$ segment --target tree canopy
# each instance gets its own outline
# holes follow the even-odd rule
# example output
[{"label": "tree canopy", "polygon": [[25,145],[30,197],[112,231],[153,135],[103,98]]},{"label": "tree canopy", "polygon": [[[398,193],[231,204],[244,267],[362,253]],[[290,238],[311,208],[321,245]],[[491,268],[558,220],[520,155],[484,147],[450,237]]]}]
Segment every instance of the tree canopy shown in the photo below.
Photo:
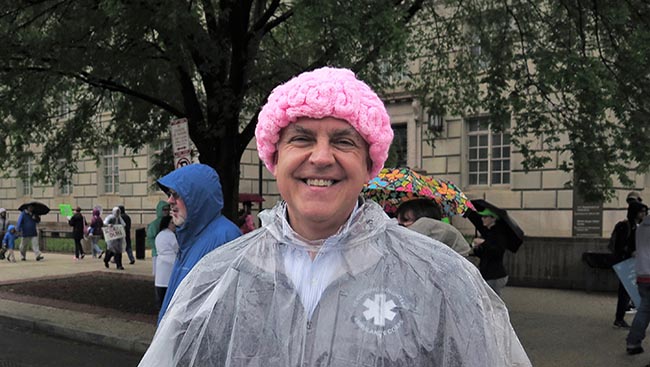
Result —
[{"label": "tree canopy", "polygon": [[[101,147],[119,145],[136,150],[160,136],[167,129],[170,118],[188,118],[190,136],[198,151],[200,161],[215,168],[221,177],[225,198],[224,212],[231,217],[236,213],[240,158],[253,136],[258,111],[273,87],[303,71],[326,65],[347,67],[362,74],[364,79],[379,88],[386,85],[384,75],[405,66],[404,50],[410,22],[421,7],[423,0],[298,1],[262,0],[202,1],[40,0],[3,1],[0,17],[0,31],[4,36],[0,49],[0,128],[6,138],[0,142],[0,168],[16,167],[33,155],[37,164],[36,177],[45,181],[54,181],[75,170],[75,161],[82,156],[100,157]],[[95,117],[102,111],[112,112],[110,123],[97,123]],[[68,118],[61,116],[61,105],[74,106]],[[42,146],[42,152],[34,157],[33,145]]]},{"label": "tree canopy", "polygon": [[493,129],[499,131],[512,126],[513,145],[524,156],[524,169],[543,168],[552,158],[552,152],[561,152],[560,168],[573,173],[572,185],[588,200],[601,201],[612,197],[614,188],[634,187],[634,175],[647,172],[650,159],[648,126],[650,82],[650,3],[642,0],[611,1],[549,0],[524,0],[504,1],[482,0],[446,1],[447,11],[423,16],[437,32],[416,34],[420,39],[433,36],[433,47],[425,46],[418,52],[424,55],[420,71],[424,77],[411,87],[427,96],[429,106],[433,111],[464,116],[480,113],[489,113]]},{"label": "tree canopy", "polygon": [[[647,131],[649,50],[648,5],[641,0],[595,1],[391,0],[322,1],[309,0],[151,1],[95,0],[4,0],[0,12],[0,32],[5,36],[0,44],[0,130],[6,138],[0,141],[0,169],[21,168],[21,162],[34,155],[32,146],[41,145],[42,152],[35,156],[37,178],[54,182],[75,171],[75,161],[84,156],[99,157],[102,147],[118,145],[136,150],[160,137],[167,129],[170,119],[184,117],[189,121],[190,136],[199,153],[199,159],[219,171],[226,199],[223,212],[232,217],[236,213],[240,158],[253,135],[260,107],[273,87],[303,71],[326,65],[349,67],[380,91],[395,81],[422,100],[428,113],[468,116],[489,112],[494,130],[512,129],[514,146],[524,155],[526,169],[542,168],[554,150],[569,153],[562,167],[574,173],[574,183],[588,199],[606,199],[615,185],[630,186],[629,172],[646,172],[649,166]],[[96,116],[102,111],[111,111],[110,123],[97,123]],[[70,104],[74,109],[63,119],[61,107]]]}]

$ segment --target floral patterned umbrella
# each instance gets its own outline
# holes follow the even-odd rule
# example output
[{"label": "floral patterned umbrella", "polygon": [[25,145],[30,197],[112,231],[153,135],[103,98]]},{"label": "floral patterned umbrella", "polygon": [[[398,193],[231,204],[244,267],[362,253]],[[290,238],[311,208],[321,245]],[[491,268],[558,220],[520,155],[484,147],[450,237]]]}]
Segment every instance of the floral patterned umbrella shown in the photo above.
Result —
[{"label": "floral patterned umbrella", "polygon": [[447,216],[458,215],[464,214],[467,209],[475,209],[472,203],[462,191],[452,182],[448,180],[439,179],[429,176],[423,176],[424,180],[430,185],[435,188],[434,195],[436,200],[441,205],[443,213]]},{"label": "floral patterned umbrella", "polygon": [[385,168],[365,185],[362,191],[363,196],[379,203],[387,213],[394,213],[400,204],[411,199],[422,198],[428,198],[434,200],[440,204],[445,217],[462,214],[469,208],[474,209],[469,199],[450,181],[438,179],[428,176],[419,174],[409,168],[404,168]]}]

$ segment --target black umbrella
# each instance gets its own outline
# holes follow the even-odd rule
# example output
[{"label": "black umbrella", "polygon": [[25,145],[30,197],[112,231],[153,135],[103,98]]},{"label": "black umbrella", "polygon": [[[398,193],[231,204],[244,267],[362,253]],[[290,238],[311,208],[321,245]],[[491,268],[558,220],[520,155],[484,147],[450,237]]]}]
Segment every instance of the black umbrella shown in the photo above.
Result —
[{"label": "black umbrella", "polygon": [[509,251],[516,252],[523,242],[524,232],[514,220],[508,215],[507,211],[496,206],[483,199],[470,200],[478,212],[488,209],[497,214],[508,230],[509,234],[509,239],[507,247]]},{"label": "black umbrella", "polygon": [[28,202],[21,205],[18,209],[20,212],[24,211],[27,207],[32,206],[33,208],[32,212],[37,215],[45,215],[50,212],[50,208],[46,205],[40,202],[34,201],[30,202]]}]

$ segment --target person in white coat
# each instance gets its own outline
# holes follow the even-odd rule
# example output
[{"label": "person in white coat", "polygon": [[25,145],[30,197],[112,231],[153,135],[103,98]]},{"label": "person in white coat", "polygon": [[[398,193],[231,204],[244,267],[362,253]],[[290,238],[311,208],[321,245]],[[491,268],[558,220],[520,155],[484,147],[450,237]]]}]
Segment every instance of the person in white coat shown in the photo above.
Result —
[{"label": "person in white coat", "polygon": [[[106,255],[104,258],[104,264],[106,268],[109,268],[109,263],[112,257],[115,257],[115,262],[117,270],[124,270],[122,263],[122,253],[124,249],[125,237],[107,240],[107,246]],[[116,226],[120,226],[125,227],[125,223],[121,216],[120,208],[116,206],[112,209],[112,213],[104,219],[104,226],[110,228]],[[111,229],[106,229],[107,231]]]},{"label": "person in white coat", "polygon": [[155,243],[157,254],[155,258],[156,263],[155,268],[155,277],[156,301],[159,309],[161,308],[168,286],[173,267],[179,251],[179,247],[175,232],[176,227],[172,220],[172,216],[163,216],[160,221],[159,232],[156,236]]}]

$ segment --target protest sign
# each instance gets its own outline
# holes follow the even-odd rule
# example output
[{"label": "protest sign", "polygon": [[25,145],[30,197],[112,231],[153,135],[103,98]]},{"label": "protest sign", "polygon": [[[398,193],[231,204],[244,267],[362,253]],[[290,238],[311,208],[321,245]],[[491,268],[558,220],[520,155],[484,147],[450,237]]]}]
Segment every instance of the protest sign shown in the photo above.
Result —
[{"label": "protest sign", "polygon": [[124,226],[120,225],[114,225],[112,226],[105,226],[101,229],[103,229],[104,238],[107,242],[108,241],[119,239],[125,237],[125,231]]},{"label": "protest sign", "polygon": [[72,206],[69,204],[59,204],[59,207],[61,215],[65,217],[71,217],[73,214]]},{"label": "protest sign", "polygon": [[638,307],[641,303],[641,299],[636,283],[635,258],[630,258],[626,260],[613,265],[613,267],[616,273],[627,292],[634,303],[634,305]]}]

